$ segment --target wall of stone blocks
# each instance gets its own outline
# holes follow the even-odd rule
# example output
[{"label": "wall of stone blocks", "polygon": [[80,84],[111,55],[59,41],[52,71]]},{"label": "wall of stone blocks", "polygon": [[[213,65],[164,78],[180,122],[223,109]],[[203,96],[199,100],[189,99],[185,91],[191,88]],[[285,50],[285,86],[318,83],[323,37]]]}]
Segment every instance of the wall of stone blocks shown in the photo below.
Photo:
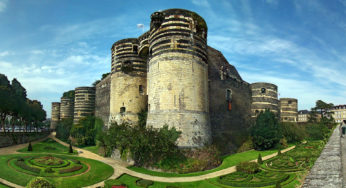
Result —
[{"label": "wall of stone blocks", "polygon": [[282,122],[297,122],[298,120],[298,100],[294,98],[280,98],[280,104],[279,102],[280,110],[280,118]]},{"label": "wall of stone blocks", "polygon": [[111,79],[111,75],[109,74],[108,76],[103,79],[96,85],[95,104],[95,116],[102,119],[105,125],[108,125],[109,118],[110,112],[110,91]]}]

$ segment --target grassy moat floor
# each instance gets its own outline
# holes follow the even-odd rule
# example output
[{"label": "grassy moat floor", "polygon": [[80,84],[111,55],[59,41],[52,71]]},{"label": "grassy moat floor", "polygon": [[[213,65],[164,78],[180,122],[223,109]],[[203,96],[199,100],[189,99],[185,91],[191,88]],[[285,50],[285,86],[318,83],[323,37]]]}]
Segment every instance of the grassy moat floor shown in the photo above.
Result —
[{"label": "grassy moat floor", "polygon": [[[104,187],[111,187],[115,185],[125,185],[128,187],[158,187],[162,188],[187,187],[263,187],[275,187],[278,181],[282,187],[288,188],[295,187],[301,184],[306,174],[320,154],[325,144],[323,141],[311,141],[299,144],[293,149],[287,152],[267,160],[260,166],[261,171],[255,174],[248,174],[236,172],[217,177],[204,179],[200,181],[172,183],[144,180],[127,174],[123,174],[116,179],[108,179],[113,173],[113,168],[106,164],[95,160],[78,157],[76,149],[72,154],[68,154],[68,147],[62,145],[56,142],[49,138],[33,145],[33,151],[28,153],[27,146],[18,150],[19,154],[0,155],[0,164],[2,167],[0,173],[1,178],[19,185],[24,186],[35,176],[43,176],[57,187],[81,187],[95,184],[106,180]],[[131,170],[143,174],[160,177],[177,177],[184,178],[205,175],[235,166],[241,162],[255,160],[260,153],[263,157],[277,153],[279,151],[274,149],[273,150],[261,151],[252,150],[240,153],[224,156],[222,163],[219,167],[206,171],[183,174],[151,171],[144,168],[134,167],[127,167]],[[94,153],[98,153],[98,147],[94,146],[82,148]],[[9,186],[0,183],[0,188]]]}]

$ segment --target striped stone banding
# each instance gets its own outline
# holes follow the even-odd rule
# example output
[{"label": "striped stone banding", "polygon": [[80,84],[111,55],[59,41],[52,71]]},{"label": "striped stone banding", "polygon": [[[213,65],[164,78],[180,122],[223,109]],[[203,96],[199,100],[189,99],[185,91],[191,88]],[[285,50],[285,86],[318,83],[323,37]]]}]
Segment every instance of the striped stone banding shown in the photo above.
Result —
[{"label": "striped stone banding", "polygon": [[74,124],[78,123],[79,120],[84,117],[94,115],[95,101],[95,88],[93,87],[79,87],[75,89],[75,95],[74,114]]}]

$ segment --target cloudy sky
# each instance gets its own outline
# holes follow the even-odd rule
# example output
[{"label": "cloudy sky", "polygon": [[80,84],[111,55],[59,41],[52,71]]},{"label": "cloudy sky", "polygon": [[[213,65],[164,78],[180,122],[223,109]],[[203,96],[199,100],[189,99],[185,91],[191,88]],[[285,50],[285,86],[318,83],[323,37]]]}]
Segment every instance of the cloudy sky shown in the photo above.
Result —
[{"label": "cloudy sky", "polygon": [[[110,71],[110,48],[115,41],[125,38],[137,37],[150,27],[150,14],[156,11],[171,8],[180,8],[192,10],[199,14],[206,20],[208,27],[208,44],[222,52],[231,64],[235,66],[244,80],[248,82],[269,82],[278,85],[280,97],[291,97],[299,99],[299,109],[310,109],[318,99],[337,104],[346,104],[346,83],[345,79],[346,67],[346,0],[335,0],[331,1],[319,0],[294,0],[290,1],[260,0],[256,1],[246,0],[180,0],[170,1],[104,0],[100,1],[84,0],[0,0],[0,73],[7,75],[9,79],[17,78],[27,90],[28,98],[41,100],[49,117],[51,112],[51,102],[59,101],[63,92],[79,86],[89,86],[103,74]],[[144,24],[144,28],[138,28],[137,24]]]}]

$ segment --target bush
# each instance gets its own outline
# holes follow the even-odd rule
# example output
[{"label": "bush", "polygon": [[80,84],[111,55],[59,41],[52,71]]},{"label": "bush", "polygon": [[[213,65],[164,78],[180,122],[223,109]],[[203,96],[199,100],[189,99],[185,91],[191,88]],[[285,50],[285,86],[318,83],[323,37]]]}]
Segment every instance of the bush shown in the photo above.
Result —
[{"label": "bush", "polygon": [[32,151],[33,150],[32,147],[31,142],[29,142],[28,149],[28,151]]},{"label": "bush", "polygon": [[69,153],[73,153],[73,150],[71,142],[69,145]]},{"label": "bush", "polygon": [[236,164],[236,168],[237,172],[241,172],[249,174],[254,174],[260,171],[259,166],[259,164],[254,162],[242,162],[237,165]]},{"label": "bush", "polygon": [[51,167],[49,167],[45,169],[44,172],[49,173],[54,173],[54,172]]},{"label": "bush", "polygon": [[308,136],[310,140],[323,140],[328,137],[329,129],[324,124],[320,123],[316,123],[314,124],[308,124],[306,125],[306,129]]},{"label": "bush", "polygon": [[68,140],[70,136],[70,132],[73,124],[73,119],[71,118],[67,118],[65,119],[64,119],[60,121],[59,122],[56,128],[56,137],[60,139],[61,140],[66,141]]},{"label": "bush", "polygon": [[263,162],[261,154],[259,153],[257,161],[258,164],[263,164]]},{"label": "bush", "polygon": [[40,173],[41,170],[38,168],[32,167],[27,165],[24,161],[18,160],[14,162],[16,166],[17,166],[25,170],[35,173]]},{"label": "bush", "polygon": [[140,179],[136,181],[136,185],[140,186],[141,187],[148,187],[152,185],[153,185],[153,181],[142,179]]},{"label": "bush", "polygon": [[28,183],[27,188],[54,188],[56,187],[47,180],[41,177],[37,177],[33,179]]},{"label": "bush", "polygon": [[281,127],[284,138],[286,138],[287,142],[289,143],[300,142],[304,140],[307,135],[304,126],[296,124],[297,123],[283,122],[285,123],[281,123]]},{"label": "bush", "polygon": [[82,163],[78,160],[76,159],[75,159],[70,159],[73,163],[80,164]]},{"label": "bush", "polygon": [[264,112],[261,112],[258,116],[256,120],[256,122],[251,128],[251,134],[253,142],[254,148],[257,150],[266,150],[274,147],[279,141],[282,137],[281,129],[277,119],[274,113],[270,112],[268,109]]},{"label": "bush", "polygon": [[80,146],[91,146],[95,145],[96,141],[97,135],[101,133],[104,125],[102,120],[93,116],[89,116],[84,118],[80,119],[78,123],[72,126],[71,132],[71,136],[76,139],[76,144]]},{"label": "bush", "polygon": [[75,166],[71,168],[59,170],[59,174],[61,174],[73,172],[77,171],[83,168],[83,166],[81,165],[77,165],[79,166]]}]

